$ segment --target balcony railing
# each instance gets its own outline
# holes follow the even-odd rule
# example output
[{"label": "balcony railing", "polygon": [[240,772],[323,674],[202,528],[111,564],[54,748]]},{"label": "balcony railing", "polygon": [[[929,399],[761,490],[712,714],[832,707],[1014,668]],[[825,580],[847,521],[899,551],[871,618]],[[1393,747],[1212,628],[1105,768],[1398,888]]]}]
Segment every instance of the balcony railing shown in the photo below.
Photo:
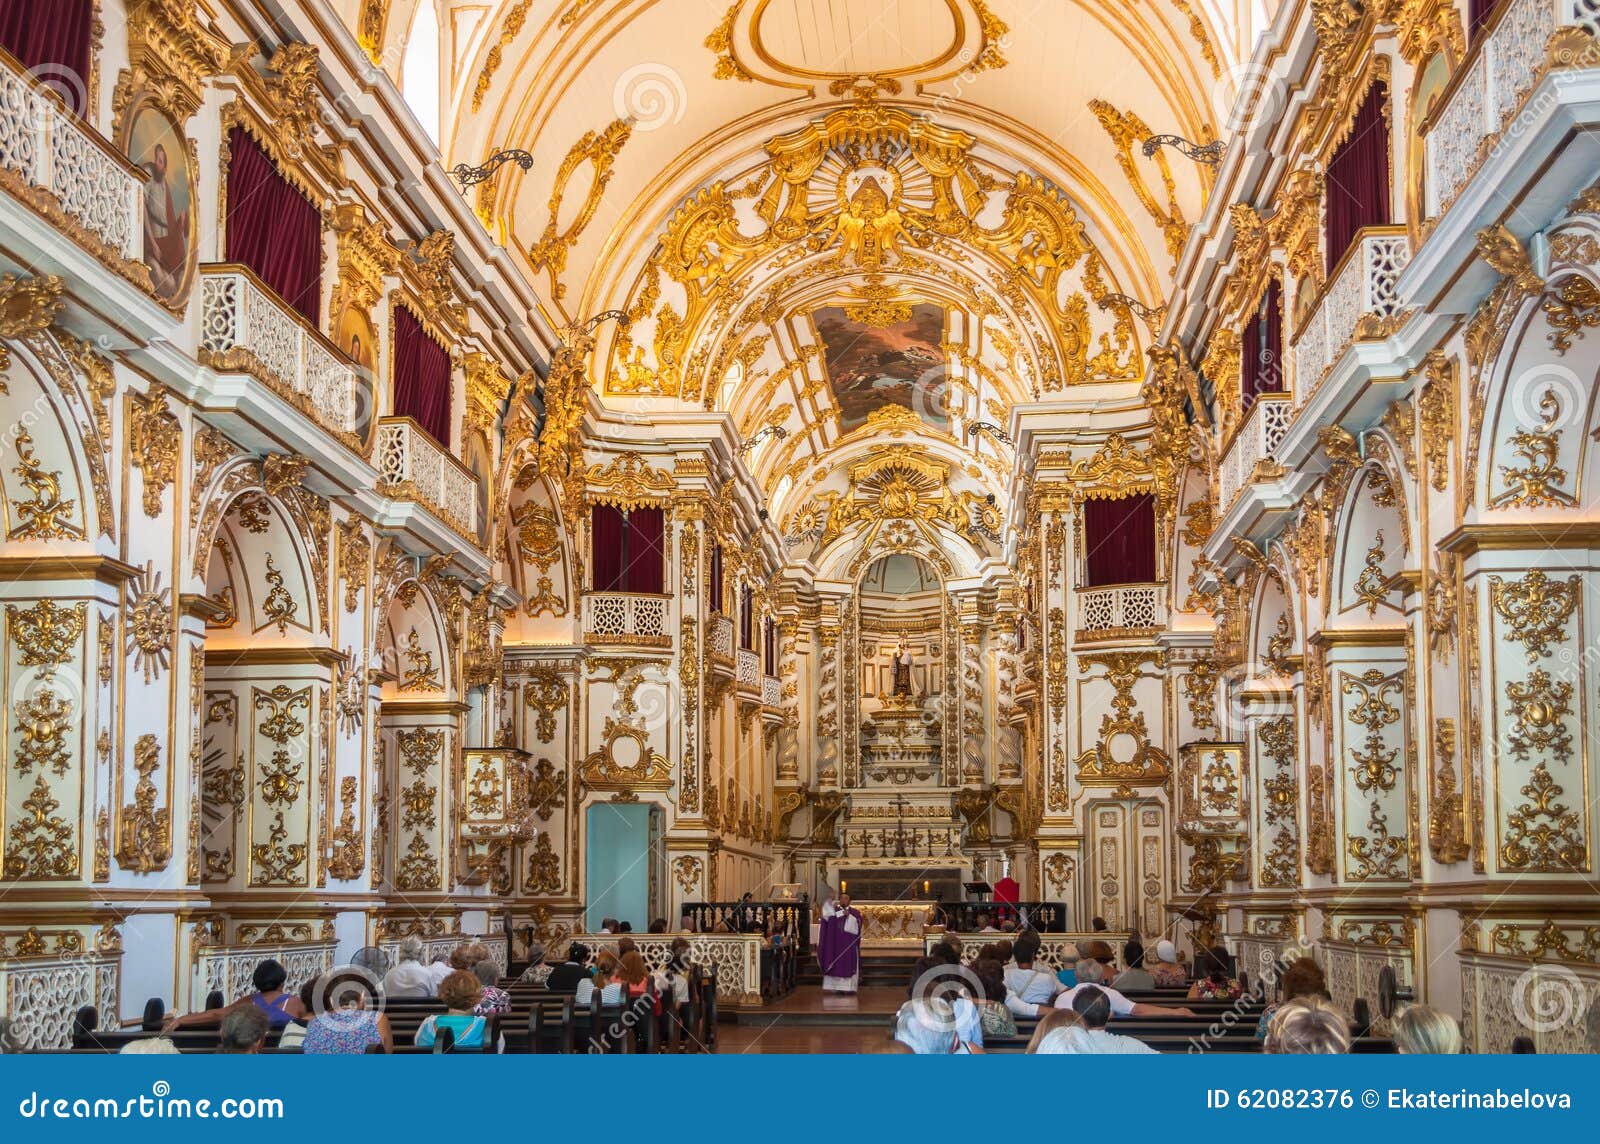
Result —
[{"label": "balcony railing", "polygon": [[[22,70],[12,57],[0,53],[0,168],[14,175],[22,197],[49,216],[58,210],[109,253],[130,263],[142,259],[142,178],[126,159],[69,113],[59,98]],[[42,205],[31,192],[44,191],[50,198]]]},{"label": "balcony railing", "polygon": [[737,690],[753,696],[760,696],[762,689],[759,656],[755,651],[740,649],[737,654],[736,677]]},{"label": "balcony railing", "polygon": [[1398,313],[1397,282],[1411,254],[1404,226],[1364,227],[1339,264],[1301,329],[1294,346],[1295,384],[1299,401],[1303,404],[1352,340],[1387,336],[1386,323]]},{"label": "balcony railing", "polygon": [[1274,451],[1282,440],[1291,422],[1291,409],[1287,394],[1261,394],[1256,400],[1225,452],[1219,471],[1219,505],[1225,513],[1242,489],[1251,482],[1259,462],[1272,459]]},{"label": "balcony railing", "polygon": [[707,652],[714,658],[724,660],[731,664],[734,656],[734,628],[732,620],[727,615],[713,615],[709,622]]},{"label": "balcony railing", "polygon": [[1098,633],[1145,630],[1163,627],[1166,621],[1165,592],[1164,585],[1156,583],[1133,583],[1121,585],[1079,589],[1077,593],[1078,608],[1077,633],[1079,639]]},{"label": "balcony railing", "polygon": [[1426,165],[1426,214],[1436,217],[1454,202],[1517,110],[1524,96],[1546,72],[1547,45],[1553,33],[1564,27],[1582,28],[1592,36],[1600,36],[1600,11],[1591,0],[1510,0],[1503,8],[1491,31],[1476,44],[1431,121],[1425,139]]},{"label": "balcony railing", "polygon": [[778,677],[770,676],[764,676],[762,682],[762,701],[764,706],[775,709],[780,708],[782,701],[782,686],[781,681]]},{"label": "balcony railing", "polygon": [[584,596],[584,628],[589,642],[666,647],[671,645],[668,619],[670,596],[658,594],[591,592]]},{"label": "balcony railing", "polygon": [[313,417],[320,426],[350,440],[360,432],[366,388],[355,367],[327,343],[305,318],[285,305],[243,265],[215,264],[202,267],[202,306],[201,361],[215,369],[247,372]]},{"label": "balcony railing", "polygon": [[392,498],[416,501],[467,538],[477,537],[478,477],[450,456],[412,419],[405,417],[388,417],[379,421],[374,463],[379,475],[380,492]]}]

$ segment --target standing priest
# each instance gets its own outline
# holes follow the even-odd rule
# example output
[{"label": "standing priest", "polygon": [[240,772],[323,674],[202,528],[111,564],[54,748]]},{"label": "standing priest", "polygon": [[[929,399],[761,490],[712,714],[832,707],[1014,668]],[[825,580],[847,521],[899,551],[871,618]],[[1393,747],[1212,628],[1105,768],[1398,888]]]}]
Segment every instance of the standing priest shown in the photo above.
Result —
[{"label": "standing priest", "polygon": [[857,990],[860,972],[860,950],[862,919],[860,911],[853,908],[848,894],[841,894],[837,901],[828,901],[823,905],[818,944],[818,954],[822,972],[824,991],[854,994]]}]

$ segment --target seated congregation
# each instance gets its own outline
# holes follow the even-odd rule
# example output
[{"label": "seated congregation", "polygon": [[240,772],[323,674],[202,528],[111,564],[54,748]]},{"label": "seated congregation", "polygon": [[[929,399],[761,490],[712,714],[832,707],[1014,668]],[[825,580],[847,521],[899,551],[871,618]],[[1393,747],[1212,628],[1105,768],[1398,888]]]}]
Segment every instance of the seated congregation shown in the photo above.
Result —
[{"label": "seated congregation", "polygon": [[293,986],[282,963],[270,958],[255,966],[252,991],[230,1002],[214,991],[207,1009],[182,1015],[167,1014],[160,998],[151,999],[138,1029],[97,1030],[98,1014],[81,1009],[73,1023],[72,1052],[151,1054],[187,1052],[341,1054],[389,1053],[702,1052],[715,1050],[717,970],[692,964],[687,939],[676,938],[664,963],[652,972],[632,940],[624,935],[615,949],[592,953],[580,943],[571,943],[560,961],[546,961],[543,947],[533,946],[526,969],[507,976],[482,942],[462,942],[447,956],[425,963],[423,942],[411,937],[400,943],[397,961],[380,975],[348,966]]},{"label": "seated congregation", "polygon": [[[1251,984],[1234,974],[1232,958],[1224,947],[1201,948],[1191,977],[1173,942],[1162,939],[1148,952],[1136,934],[1123,943],[1120,960],[1108,940],[1083,941],[1070,968],[1053,969],[1039,962],[1041,940],[1036,932],[1024,929],[1015,939],[964,947],[960,937],[949,934],[916,963],[906,1001],[895,1014],[893,1036],[899,1051],[923,1055],[1017,1052],[1036,1054],[1146,1054],[1191,1052],[1313,1054],[1376,1053],[1462,1053],[1462,1034],[1454,1018],[1422,1004],[1406,1005],[1393,1016],[1391,1037],[1373,1035],[1370,1007],[1363,998],[1348,1016],[1334,1006],[1322,968],[1307,956],[1276,967],[1272,982]],[[1532,1051],[1526,1043],[1509,1046],[1512,1051]]]}]

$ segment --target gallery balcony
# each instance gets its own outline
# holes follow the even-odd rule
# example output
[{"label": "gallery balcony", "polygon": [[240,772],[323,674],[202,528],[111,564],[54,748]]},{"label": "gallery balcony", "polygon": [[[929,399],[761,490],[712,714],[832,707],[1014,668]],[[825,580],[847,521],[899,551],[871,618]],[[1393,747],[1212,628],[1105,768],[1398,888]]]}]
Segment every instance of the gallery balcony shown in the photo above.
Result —
[{"label": "gallery balcony", "polygon": [[1077,643],[1152,636],[1166,625],[1166,584],[1151,582],[1081,588],[1077,590],[1077,613],[1074,639]]},{"label": "gallery balcony", "polygon": [[1290,424],[1291,410],[1289,395],[1284,393],[1267,393],[1258,396],[1225,449],[1218,470],[1218,507],[1223,513],[1227,512],[1241,492],[1260,476],[1273,471],[1277,463],[1274,454]]},{"label": "gallery balcony", "polygon": [[668,648],[672,643],[669,625],[671,595],[615,592],[589,592],[583,596],[583,616],[585,639],[589,644]]},{"label": "gallery balcony", "polygon": [[[352,362],[334,347],[305,317],[288,306],[248,268],[238,264],[211,264],[201,267],[201,311],[200,362],[219,374],[240,376],[241,384],[215,384],[204,400],[205,408],[230,412],[269,436],[285,429],[287,405],[353,451],[359,452],[371,407],[371,387]],[[316,442],[305,441],[304,455],[316,457],[328,452]]]},{"label": "gallery balcony", "polygon": [[30,74],[10,55],[0,50],[0,186],[32,213],[6,212],[1,228],[11,248],[36,272],[58,273],[71,280],[105,280],[90,269],[96,262],[110,269],[127,284],[126,296],[110,300],[137,304],[140,311],[160,311],[148,288],[149,276],[143,265],[143,173],[90,126],[73,115],[57,94]]},{"label": "gallery balcony", "polygon": [[726,680],[732,680],[735,674],[734,645],[735,641],[734,626],[731,618],[722,614],[713,614],[708,622],[706,655],[712,672]]},{"label": "gallery balcony", "polygon": [[440,551],[460,548],[459,540],[447,535],[446,530],[476,546],[478,541],[479,481],[475,474],[446,452],[415,421],[407,417],[387,417],[379,420],[372,464],[378,470],[378,492],[391,502],[378,516],[380,525],[414,531]]},{"label": "gallery balcony", "polygon": [[1294,381],[1299,401],[1302,406],[1329,377],[1354,342],[1381,341],[1391,333],[1400,315],[1396,285],[1410,255],[1409,239],[1403,226],[1364,227],[1334,270],[1299,331],[1293,347]]},{"label": "gallery balcony", "polygon": [[1423,142],[1424,237],[1400,283],[1403,305],[1448,316],[1469,313],[1493,286],[1498,274],[1476,254],[1476,235],[1501,220],[1522,242],[1546,228],[1593,179],[1600,166],[1600,62],[1592,47],[1600,25],[1592,0],[1505,0],[1475,39],[1430,114]]},{"label": "gallery balcony", "polygon": [[759,655],[756,651],[740,648],[737,653],[736,664],[735,691],[738,698],[745,701],[760,702],[763,694]]}]

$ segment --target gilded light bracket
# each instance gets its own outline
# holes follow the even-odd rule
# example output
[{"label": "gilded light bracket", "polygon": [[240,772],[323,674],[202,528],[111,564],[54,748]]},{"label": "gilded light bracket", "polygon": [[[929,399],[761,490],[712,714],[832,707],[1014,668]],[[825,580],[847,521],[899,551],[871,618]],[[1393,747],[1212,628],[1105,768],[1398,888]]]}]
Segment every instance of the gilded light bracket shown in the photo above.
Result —
[{"label": "gilded light bracket", "polygon": [[460,162],[448,172],[464,188],[480,184],[492,178],[499,168],[508,162],[514,163],[524,171],[530,170],[534,162],[533,156],[527,151],[519,148],[511,148],[498,151],[491,155],[481,164],[475,166]]},{"label": "gilded light bracket", "polygon": [[1169,134],[1153,135],[1142,144],[1142,152],[1145,157],[1152,157],[1161,146],[1169,146],[1196,162],[1215,167],[1220,165],[1225,152],[1225,142],[1219,138],[1203,145],[1196,144],[1180,136]]},{"label": "gilded light bracket", "polygon": [[966,427],[965,435],[969,440],[981,431],[985,432],[1007,447],[1014,447],[1015,441],[1000,425],[987,421],[972,422]]},{"label": "gilded light bracket", "polygon": [[764,440],[769,437],[773,437],[781,441],[787,439],[789,433],[787,429],[780,425],[769,425],[756,433],[748,440],[740,445],[739,452],[742,457],[749,454]]}]

